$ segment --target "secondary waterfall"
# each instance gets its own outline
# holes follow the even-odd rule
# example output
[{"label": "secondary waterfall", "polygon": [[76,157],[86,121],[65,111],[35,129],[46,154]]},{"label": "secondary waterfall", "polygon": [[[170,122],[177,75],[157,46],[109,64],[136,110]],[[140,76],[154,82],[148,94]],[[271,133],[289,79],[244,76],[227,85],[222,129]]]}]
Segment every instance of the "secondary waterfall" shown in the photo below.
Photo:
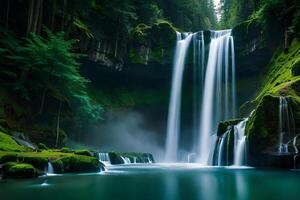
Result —
[{"label": "secondary waterfall", "polygon": [[246,136],[245,134],[246,124],[248,120],[248,118],[246,118],[235,126],[234,127],[234,166],[242,166],[246,164]]},{"label": "secondary waterfall", "polygon": [[99,161],[105,165],[106,166],[111,165],[110,158],[108,153],[100,153],[98,154],[99,158]]},{"label": "secondary waterfall", "polygon": [[[209,145],[212,144],[211,139],[212,134],[216,133],[219,120],[224,120],[235,117],[236,96],[235,95],[235,66],[234,45],[233,38],[231,35],[231,30],[224,30],[222,31],[211,31],[211,40],[205,76],[203,96],[202,101],[200,121],[199,142],[198,155],[199,153],[199,162],[204,165],[212,165],[212,159],[208,159],[216,147]],[[230,48],[231,50],[231,62],[229,62],[230,54]]]},{"label": "secondary waterfall", "polygon": [[48,162],[47,169],[47,175],[53,175],[54,173],[54,169],[52,164],[49,160]]},{"label": "secondary waterfall", "polygon": [[177,33],[177,40],[174,61],[173,72],[171,92],[168,117],[167,132],[166,147],[166,151],[165,160],[168,162],[177,162],[178,144],[179,134],[180,128],[181,94],[183,74],[185,62],[186,54],[191,41],[193,35],[187,33],[185,34]]},{"label": "secondary waterfall", "polygon": [[279,140],[278,149],[278,153],[289,153],[288,144],[292,141],[295,136],[295,122],[293,116],[293,114],[289,107],[288,103],[288,99],[285,97],[280,97],[279,100],[279,125],[278,130]]}]

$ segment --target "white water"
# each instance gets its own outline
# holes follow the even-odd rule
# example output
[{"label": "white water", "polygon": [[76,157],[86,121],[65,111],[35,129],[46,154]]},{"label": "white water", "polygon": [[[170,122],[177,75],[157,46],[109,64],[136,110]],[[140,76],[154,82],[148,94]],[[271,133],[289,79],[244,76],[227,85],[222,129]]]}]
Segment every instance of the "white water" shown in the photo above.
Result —
[{"label": "white water", "polygon": [[52,164],[49,160],[48,162],[47,169],[47,175],[50,176],[48,175],[53,175],[54,173],[54,169]]},{"label": "white water", "polygon": [[205,67],[205,50],[204,35],[203,31],[199,31],[201,32],[194,33],[193,36],[193,90],[193,144],[192,149],[191,147],[193,153],[197,152],[198,148],[199,127],[200,109],[201,93],[203,90],[204,79]]},{"label": "white water", "polygon": [[112,165],[111,164],[110,158],[108,153],[100,153],[98,154],[99,156],[99,161],[102,163],[106,166]]},{"label": "white water", "polygon": [[[220,120],[224,120],[235,117],[236,96],[235,95],[235,68],[234,45],[233,38],[231,35],[231,30],[224,30],[222,31],[211,31],[211,40],[205,76],[203,96],[202,100],[200,124],[199,135],[199,145],[198,149],[199,158],[199,162],[204,165],[213,165],[212,160],[210,157],[216,146],[212,146],[211,135],[216,133],[218,124]],[[229,46],[231,49],[231,63],[229,63]],[[231,70],[231,83],[229,86],[230,77],[229,73]],[[229,90],[231,85],[231,94]]]},{"label": "white water", "polygon": [[290,109],[288,103],[288,99],[285,97],[280,97],[279,102],[279,125],[278,130],[279,140],[278,149],[278,153],[289,153],[288,146],[289,142],[295,137],[295,124],[293,116],[293,114]]},{"label": "white water", "polygon": [[246,136],[245,134],[246,124],[248,120],[248,118],[246,118],[235,126],[234,127],[234,161],[233,165],[236,166],[242,166],[246,165]]},{"label": "white water", "polygon": [[168,162],[177,162],[178,147],[179,135],[180,128],[181,94],[183,74],[185,62],[185,59],[190,42],[193,35],[191,34],[185,34],[177,33],[177,39],[175,55],[174,60],[173,74],[172,81],[171,95],[170,100],[168,117],[167,132],[166,147],[166,151],[165,160]]},{"label": "white water", "polygon": [[222,166],[223,163],[222,163],[224,160],[224,151],[228,149],[224,147],[227,147],[227,138],[230,131],[231,130],[227,130],[222,136],[220,140],[220,145],[219,143],[217,162],[218,166]]},{"label": "white water", "polygon": [[129,158],[127,157],[125,157],[121,156],[122,161],[123,159],[124,164],[130,164],[131,162]]}]

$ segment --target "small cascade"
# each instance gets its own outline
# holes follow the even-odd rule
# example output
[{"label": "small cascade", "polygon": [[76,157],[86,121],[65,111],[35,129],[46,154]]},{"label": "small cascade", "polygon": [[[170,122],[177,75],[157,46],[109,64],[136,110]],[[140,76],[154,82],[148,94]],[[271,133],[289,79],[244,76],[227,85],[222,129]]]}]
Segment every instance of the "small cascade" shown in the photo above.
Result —
[{"label": "small cascade", "polygon": [[279,140],[278,149],[278,153],[282,154],[289,153],[289,147],[288,149],[289,143],[295,136],[295,122],[293,116],[293,114],[288,104],[288,99],[285,97],[280,97],[279,100],[279,125],[278,130]]},{"label": "small cascade", "polygon": [[[199,140],[198,150],[199,156],[199,162],[204,165],[213,165],[212,160],[210,156],[215,149],[215,146],[212,146],[211,135],[217,132],[217,126],[220,121],[235,117],[236,108],[235,83],[235,66],[234,45],[233,38],[231,35],[231,30],[225,30],[221,31],[211,31],[211,40],[205,76],[200,119]],[[231,48],[231,54],[229,53]],[[229,60],[231,55],[231,61]]]},{"label": "small cascade", "polygon": [[122,159],[124,164],[130,164],[131,162],[129,158],[127,157],[125,157],[121,156],[121,160]]},{"label": "small cascade", "polygon": [[185,63],[185,59],[187,52],[189,46],[193,35],[188,33],[180,34],[182,33],[177,33],[177,40],[175,53],[172,80],[171,93],[169,107],[168,119],[167,126],[166,151],[165,160],[168,162],[177,162],[178,147],[179,135],[180,128],[181,94],[183,74]]},{"label": "small cascade", "polygon": [[52,164],[51,161],[48,161],[47,170],[47,176],[55,174],[54,173],[54,169]]},{"label": "small cascade", "polygon": [[218,150],[217,161],[217,165],[220,166],[224,165],[224,163],[223,163],[225,159],[224,156],[226,153],[228,148],[227,144],[228,146],[228,134],[230,133],[231,129],[228,130],[224,133],[220,139],[219,144],[217,150]]},{"label": "small cascade", "polygon": [[108,153],[100,153],[98,154],[99,158],[99,161],[102,163],[106,166],[107,166],[111,165],[110,158]]},{"label": "small cascade", "polygon": [[248,120],[248,118],[245,119],[236,125],[234,127],[234,166],[242,166],[246,165],[246,136],[245,134],[246,124]]}]

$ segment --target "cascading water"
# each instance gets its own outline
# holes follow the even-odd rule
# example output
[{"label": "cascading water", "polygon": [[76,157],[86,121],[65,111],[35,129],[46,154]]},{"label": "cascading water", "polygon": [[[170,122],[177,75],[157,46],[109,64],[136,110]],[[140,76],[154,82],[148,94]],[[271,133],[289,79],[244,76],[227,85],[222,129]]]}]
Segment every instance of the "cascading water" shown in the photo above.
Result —
[{"label": "cascading water", "polygon": [[48,162],[47,169],[47,175],[50,176],[48,175],[53,175],[54,173],[54,169],[52,164],[49,160]]},{"label": "cascading water", "polygon": [[99,158],[99,161],[105,165],[106,166],[111,165],[110,158],[108,153],[100,153],[98,154]]},{"label": "cascading water", "polygon": [[172,80],[171,95],[170,100],[168,117],[167,132],[166,147],[166,151],[165,160],[168,162],[177,162],[178,145],[178,141],[180,128],[181,94],[182,83],[184,67],[185,63],[185,59],[190,42],[193,35],[191,34],[185,34],[177,33],[177,40],[174,61],[173,76]]},{"label": "cascading water", "polygon": [[131,162],[129,158],[127,157],[125,157],[121,156],[121,160],[122,159],[124,164],[130,164]]},{"label": "cascading water", "polygon": [[234,127],[234,166],[244,166],[246,163],[246,136],[245,134],[246,124],[248,120],[248,118],[246,118],[235,126]]},{"label": "cascading water", "polygon": [[178,162],[178,149],[180,125],[181,95],[182,83],[185,60],[191,39],[193,42],[193,52],[194,58],[193,67],[193,78],[194,82],[193,93],[193,142],[192,153],[196,154],[200,163],[204,165],[213,165],[214,150],[218,140],[216,133],[217,126],[219,121],[229,119],[235,117],[235,106],[236,102],[235,91],[235,62],[233,37],[231,35],[231,30],[224,30],[222,31],[211,31],[211,39],[207,64],[205,64],[205,50],[204,35],[203,31],[192,34],[186,34],[177,33],[177,38],[172,81],[171,95],[169,107],[166,146],[166,154],[165,158],[166,162]]},{"label": "cascading water", "polygon": [[[203,90],[204,81],[205,65],[205,48],[204,35],[203,31],[202,31],[195,33],[193,36],[193,136],[194,134],[193,141],[192,154],[196,153],[198,149],[197,149],[199,134],[200,110],[201,94]],[[189,162],[192,160],[188,158]]]},{"label": "cascading water", "polygon": [[289,153],[288,145],[295,136],[295,124],[293,116],[293,114],[290,109],[288,103],[288,99],[285,97],[280,97],[279,100],[279,127],[278,132],[279,136],[278,153]]},{"label": "cascading water", "polygon": [[[211,40],[205,76],[204,87],[201,110],[198,154],[199,152],[199,162],[204,165],[212,165],[212,159],[209,158],[216,146],[211,146],[213,137],[211,137],[213,133],[216,133],[218,123],[220,120],[224,120],[235,117],[235,104],[236,100],[235,93],[235,66],[234,45],[233,38],[231,35],[231,30],[225,30],[221,31],[211,31]],[[231,62],[229,62],[229,51],[231,47]],[[231,77],[228,75],[231,70]],[[231,85],[230,82],[230,77],[231,79]]]},{"label": "cascading water", "polygon": [[228,130],[224,133],[220,139],[219,145],[217,149],[218,150],[217,161],[217,165],[220,166],[224,165],[223,163],[225,159],[224,158],[225,153],[227,153],[227,148],[228,150],[227,144],[228,146],[227,138],[228,140],[228,134],[229,134],[231,130],[230,129]]}]

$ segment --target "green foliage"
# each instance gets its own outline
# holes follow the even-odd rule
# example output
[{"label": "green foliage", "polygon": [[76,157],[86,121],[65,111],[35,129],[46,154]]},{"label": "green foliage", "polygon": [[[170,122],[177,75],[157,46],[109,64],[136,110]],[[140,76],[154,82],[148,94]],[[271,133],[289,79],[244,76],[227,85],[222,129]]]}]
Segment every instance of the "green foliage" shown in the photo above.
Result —
[{"label": "green foliage", "polygon": [[15,140],[14,140],[8,135],[0,131],[0,151],[14,151],[18,152],[25,151],[33,151],[30,148],[24,147],[17,144]]},{"label": "green foliage", "polygon": [[62,105],[63,111],[71,113],[71,118],[79,121],[92,122],[100,120],[102,107],[95,102],[92,102],[86,91],[86,86],[88,82],[85,78],[80,75],[79,70],[80,65],[77,61],[80,55],[72,52],[72,48],[76,40],[64,40],[64,33],[53,33],[46,28],[47,36],[43,37],[33,34],[23,41],[17,40],[11,33],[5,32],[0,33],[4,35],[0,40],[3,56],[0,62],[4,67],[0,69],[1,79],[9,90],[11,90],[10,94],[12,98],[17,98],[20,103],[32,110],[26,116],[34,116],[42,114],[45,102],[50,101],[54,109],[47,109],[48,114],[51,113],[56,117],[58,108],[61,101]]}]

